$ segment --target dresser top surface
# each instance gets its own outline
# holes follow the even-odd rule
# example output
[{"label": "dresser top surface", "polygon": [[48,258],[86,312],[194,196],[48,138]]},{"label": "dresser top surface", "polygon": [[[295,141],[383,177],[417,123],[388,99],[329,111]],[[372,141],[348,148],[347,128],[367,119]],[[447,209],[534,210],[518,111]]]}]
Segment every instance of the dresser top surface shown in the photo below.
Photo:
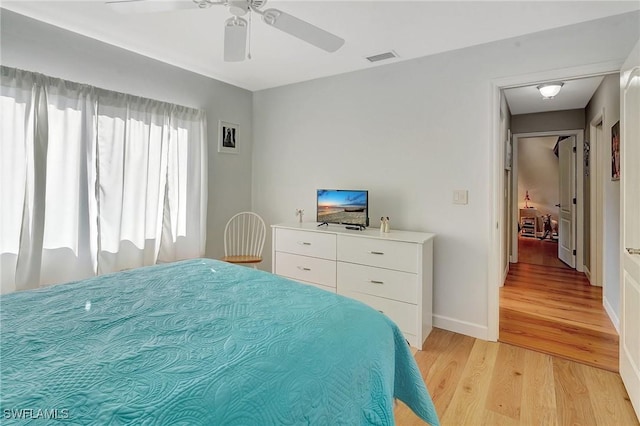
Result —
[{"label": "dresser top surface", "polygon": [[350,230],[345,228],[345,225],[338,225],[332,224],[320,226],[318,222],[304,222],[302,223],[285,223],[272,225],[272,228],[282,229],[301,230],[311,232],[325,233],[339,235],[345,235],[357,237],[374,238],[384,240],[408,242],[421,244],[434,238],[436,234],[430,233],[396,230],[392,229],[387,233],[380,232],[378,228],[369,228],[361,231],[357,230]]}]

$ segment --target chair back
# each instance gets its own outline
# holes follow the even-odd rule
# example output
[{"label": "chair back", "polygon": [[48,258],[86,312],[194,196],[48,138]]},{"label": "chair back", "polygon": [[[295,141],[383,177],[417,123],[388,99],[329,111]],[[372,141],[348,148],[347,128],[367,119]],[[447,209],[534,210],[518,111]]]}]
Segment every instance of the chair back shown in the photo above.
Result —
[{"label": "chair back", "polygon": [[262,218],[254,212],[242,212],[233,216],[226,224],[224,235],[224,242],[225,256],[252,256],[261,257],[265,241],[266,233],[266,227]]}]

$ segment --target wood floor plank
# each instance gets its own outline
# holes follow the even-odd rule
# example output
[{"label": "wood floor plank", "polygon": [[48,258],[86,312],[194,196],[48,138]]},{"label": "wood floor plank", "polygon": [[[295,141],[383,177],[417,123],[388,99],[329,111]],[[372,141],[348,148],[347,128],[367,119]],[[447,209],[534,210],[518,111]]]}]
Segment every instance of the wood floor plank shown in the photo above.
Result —
[{"label": "wood floor plank", "polygon": [[495,366],[499,345],[491,342],[476,340],[461,378],[459,386],[456,390],[452,401],[442,418],[443,424],[462,425],[477,425],[478,421],[484,416],[488,388]]},{"label": "wood floor plank", "polygon": [[522,390],[523,380],[523,372],[525,352],[521,349],[510,345],[500,345],[496,360],[496,365],[500,367],[495,370],[490,383],[486,407],[489,410],[512,419],[519,421],[521,413]]},{"label": "wood floor plank", "polygon": [[398,426],[423,426],[428,424],[413,413],[410,408],[400,401],[397,401],[396,407],[394,411],[394,415],[395,421]]},{"label": "wood floor plank", "polygon": [[481,424],[485,425],[500,426],[516,426],[520,424],[519,421],[512,418],[508,416],[503,415],[490,410],[485,410],[481,423]]},{"label": "wood floor plank", "polygon": [[553,358],[554,376],[554,380],[559,423],[562,425],[597,425],[594,411],[589,394],[589,390],[585,382],[583,371],[577,363],[558,358]]},{"label": "wood floor plank", "polygon": [[[447,355],[436,360],[425,378],[429,386],[428,388],[437,411],[442,412],[446,411],[453,397],[455,391],[459,383],[470,354],[474,345],[475,339],[470,337],[458,334],[454,334],[447,345],[444,350]],[[419,355],[416,359],[419,365],[425,362]]]},{"label": "wood floor plank", "polygon": [[524,365],[524,370],[522,400],[521,423],[525,425],[558,426],[558,421],[555,392],[555,388],[552,356],[534,351],[525,350]]}]

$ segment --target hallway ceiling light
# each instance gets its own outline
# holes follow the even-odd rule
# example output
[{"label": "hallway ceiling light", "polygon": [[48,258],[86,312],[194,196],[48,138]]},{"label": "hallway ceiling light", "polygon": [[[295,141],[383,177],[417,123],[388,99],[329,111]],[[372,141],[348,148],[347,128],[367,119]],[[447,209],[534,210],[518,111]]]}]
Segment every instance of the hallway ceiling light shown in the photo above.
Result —
[{"label": "hallway ceiling light", "polygon": [[553,82],[549,83],[542,84],[537,86],[537,88],[545,100],[546,99],[553,99],[560,91],[564,84],[563,82]]}]

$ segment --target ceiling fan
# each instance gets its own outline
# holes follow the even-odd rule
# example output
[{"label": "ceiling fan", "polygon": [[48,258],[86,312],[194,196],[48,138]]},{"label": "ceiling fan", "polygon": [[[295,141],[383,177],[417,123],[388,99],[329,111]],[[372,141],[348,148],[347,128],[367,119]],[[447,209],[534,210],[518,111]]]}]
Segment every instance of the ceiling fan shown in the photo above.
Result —
[{"label": "ceiling fan", "polygon": [[197,8],[206,8],[219,5],[228,7],[231,17],[225,21],[224,52],[224,61],[229,62],[243,61],[246,57],[247,39],[249,21],[242,17],[252,12],[261,16],[265,23],[328,52],[335,52],[344,44],[345,40],[337,36],[289,14],[273,8],[262,10],[267,0],[186,0],[164,1],[142,0],[115,0],[105,2],[117,11],[123,13],[145,13]]}]

